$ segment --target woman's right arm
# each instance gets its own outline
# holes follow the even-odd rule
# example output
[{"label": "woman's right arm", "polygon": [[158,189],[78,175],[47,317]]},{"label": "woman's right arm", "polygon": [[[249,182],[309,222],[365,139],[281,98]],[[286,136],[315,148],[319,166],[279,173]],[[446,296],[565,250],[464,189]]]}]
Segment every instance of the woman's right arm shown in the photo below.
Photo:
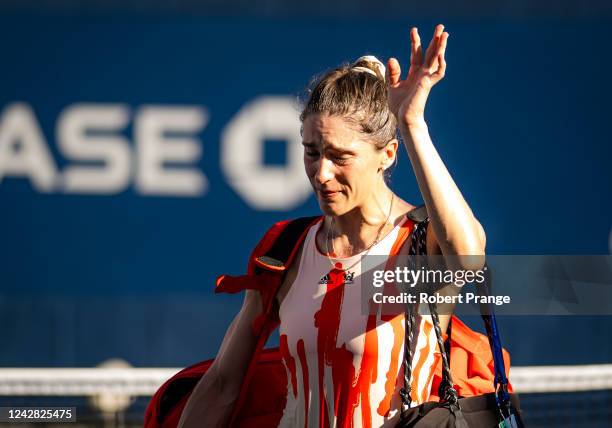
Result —
[{"label": "woman's right arm", "polygon": [[263,310],[262,300],[258,291],[247,290],[242,308],[232,322],[225,335],[219,351],[213,363],[194,389],[182,413],[178,426],[180,428],[223,427],[227,426],[235,403],[238,397],[243,378],[246,373],[250,359],[255,349],[256,339],[252,331],[252,323]]}]

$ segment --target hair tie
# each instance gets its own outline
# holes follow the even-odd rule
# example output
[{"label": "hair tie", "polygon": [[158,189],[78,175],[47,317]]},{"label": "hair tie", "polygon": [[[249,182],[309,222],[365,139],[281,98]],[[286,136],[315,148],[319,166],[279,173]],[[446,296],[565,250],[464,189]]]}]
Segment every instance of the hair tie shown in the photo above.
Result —
[{"label": "hair tie", "polygon": [[[382,62],[376,57],[372,55],[366,55],[362,56],[352,63],[355,64],[361,61],[366,61],[375,64],[384,80],[386,72],[386,68]],[[351,69],[363,72],[367,72],[377,77],[378,77],[375,71],[367,67],[363,66],[356,66],[352,65]]]}]

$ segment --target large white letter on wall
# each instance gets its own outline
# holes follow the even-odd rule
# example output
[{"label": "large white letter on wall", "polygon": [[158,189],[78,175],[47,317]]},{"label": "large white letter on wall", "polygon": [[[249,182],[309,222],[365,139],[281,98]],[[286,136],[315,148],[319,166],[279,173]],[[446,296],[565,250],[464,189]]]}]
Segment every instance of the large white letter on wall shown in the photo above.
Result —
[{"label": "large white letter on wall", "polygon": [[[120,193],[128,187],[131,179],[131,154],[129,141],[119,133],[124,130],[129,122],[129,110],[126,106],[118,104],[75,104],[65,109],[58,120],[57,131],[57,144],[62,153],[67,159],[81,162],[83,165],[71,165],[65,168],[63,173],[64,191],[68,193],[87,193],[110,194]],[[94,162],[101,165],[90,165]]]},{"label": "large white letter on wall", "polygon": [[[221,165],[229,183],[251,207],[261,210],[289,210],[301,204],[311,194],[310,185],[304,171],[299,121],[294,99],[290,97],[272,96],[262,96],[252,101],[242,108],[226,127],[221,137]],[[266,139],[285,140],[287,145],[287,164],[283,166],[264,165],[264,144]]]},{"label": "large white letter on wall", "polygon": [[172,107],[148,106],[140,109],[134,124],[137,153],[136,187],[140,193],[151,195],[199,196],[205,193],[208,187],[208,181],[200,170],[193,168],[188,168],[184,165],[172,167],[164,163],[193,164],[200,159],[202,152],[201,143],[192,135],[202,131],[208,121],[208,114],[202,107]]},{"label": "large white letter on wall", "polygon": [[0,118],[0,183],[4,176],[15,177],[24,177],[29,179],[35,189],[41,192],[52,192],[56,185],[57,170],[52,156],[49,150],[32,109],[26,103],[15,103],[7,106]]}]

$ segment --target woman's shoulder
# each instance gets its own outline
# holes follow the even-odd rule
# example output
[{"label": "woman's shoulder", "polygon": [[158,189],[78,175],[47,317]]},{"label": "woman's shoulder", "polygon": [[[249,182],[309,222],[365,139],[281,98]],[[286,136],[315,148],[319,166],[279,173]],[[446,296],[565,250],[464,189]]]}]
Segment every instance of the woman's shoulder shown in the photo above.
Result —
[{"label": "woman's shoulder", "polygon": [[394,223],[396,225],[403,221],[404,218],[411,212],[415,210],[420,208],[420,207],[412,204],[396,196],[397,203],[393,213]]}]

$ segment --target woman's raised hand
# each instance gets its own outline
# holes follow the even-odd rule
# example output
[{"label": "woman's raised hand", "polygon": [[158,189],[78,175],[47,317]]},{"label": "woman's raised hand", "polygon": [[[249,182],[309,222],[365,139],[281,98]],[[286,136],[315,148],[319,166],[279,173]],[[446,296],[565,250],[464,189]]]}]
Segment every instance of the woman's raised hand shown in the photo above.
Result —
[{"label": "woman's raised hand", "polygon": [[424,60],[423,57],[420,38],[416,27],[412,28],[410,33],[411,39],[411,54],[410,67],[406,79],[401,80],[401,67],[396,58],[390,58],[387,63],[387,81],[389,92],[389,107],[396,117],[400,126],[418,125],[424,123],[424,109],[431,88],[445,76],[446,64],[444,56],[448,37],[448,33],[443,31],[445,26],[438,24],[435,29],[433,37],[427,48]]}]

